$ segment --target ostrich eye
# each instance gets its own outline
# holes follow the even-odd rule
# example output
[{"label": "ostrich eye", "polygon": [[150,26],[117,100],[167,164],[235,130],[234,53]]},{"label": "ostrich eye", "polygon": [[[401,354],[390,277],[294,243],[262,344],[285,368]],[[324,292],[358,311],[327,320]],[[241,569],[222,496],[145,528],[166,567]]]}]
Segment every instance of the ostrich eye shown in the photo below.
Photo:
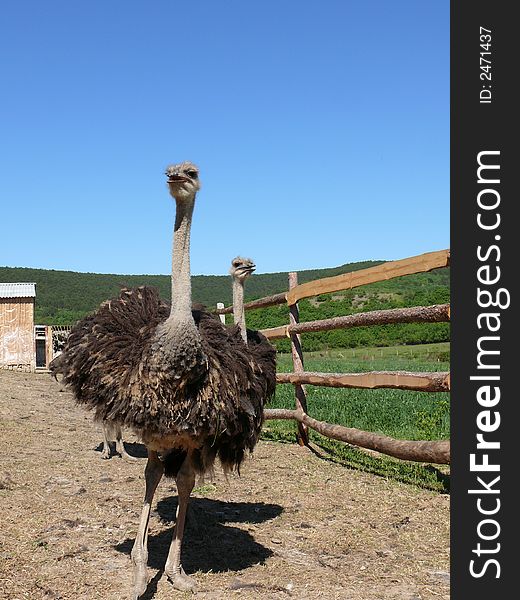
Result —
[{"label": "ostrich eye", "polygon": [[197,179],[198,175],[197,171],[191,170],[189,170],[185,172],[189,177],[193,179]]}]

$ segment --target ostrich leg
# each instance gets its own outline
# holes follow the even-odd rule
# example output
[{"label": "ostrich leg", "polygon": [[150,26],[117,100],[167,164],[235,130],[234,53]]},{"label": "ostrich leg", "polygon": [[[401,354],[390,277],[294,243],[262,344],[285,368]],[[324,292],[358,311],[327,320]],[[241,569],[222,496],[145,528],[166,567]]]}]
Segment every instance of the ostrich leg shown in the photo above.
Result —
[{"label": "ostrich leg", "polygon": [[121,457],[127,460],[135,462],[137,458],[132,456],[127,453],[122,437],[122,429],[121,425],[117,424],[115,426],[115,436],[116,452],[120,454]]},{"label": "ostrich leg", "polygon": [[165,566],[165,572],[168,577],[175,588],[181,591],[195,591],[196,585],[192,578],[185,574],[181,564],[181,548],[187,509],[189,499],[195,483],[195,473],[192,465],[190,452],[188,454],[177,475],[176,480],[178,495],[178,504],[176,518],[176,522],[172,541]]},{"label": "ostrich leg", "polygon": [[145,470],[145,497],[139,527],[131,554],[132,561],[134,565],[134,591],[133,600],[138,600],[140,596],[144,593],[147,587],[147,565],[148,553],[147,549],[148,529],[151,505],[154,494],[164,472],[164,468],[163,464],[155,451],[149,450],[149,455],[147,464]]},{"label": "ostrich leg", "polygon": [[103,437],[104,435],[103,444],[103,448],[101,456],[104,459],[109,459],[110,457],[109,433],[109,426],[107,422],[103,420]]}]

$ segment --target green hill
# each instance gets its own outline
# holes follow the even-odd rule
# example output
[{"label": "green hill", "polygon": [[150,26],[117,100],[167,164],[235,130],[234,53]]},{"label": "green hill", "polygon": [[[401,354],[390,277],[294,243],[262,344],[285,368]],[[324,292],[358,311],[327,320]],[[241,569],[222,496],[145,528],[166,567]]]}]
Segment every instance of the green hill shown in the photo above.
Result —
[{"label": "green hill", "polygon": [[[102,301],[117,296],[122,286],[150,285],[158,288],[162,297],[170,299],[170,277],[165,275],[133,275],[99,274],[25,268],[0,267],[0,282],[35,282],[37,292],[35,314],[35,322],[41,324],[69,325],[95,309]],[[413,275],[369,285],[349,291],[323,295],[299,302],[301,321],[318,319],[368,310],[449,302],[449,269],[445,268],[426,273]],[[308,350],[326,347],[351,347],[361,345],[391,345],[397,343],[425,343],[449,340],[449,326],[445,324],[408,324],[323,332],[304,336],[304,348]],[[192,281],[194,300],[213,308],[218,301],[231,304],[231,280],[229,276],[193,276]],[[256,274],[248,280],[246,287],[246,301],[287,290],[287,273]],[[288,309],[284,305],[248,312],[248,326],[257,329],[288,323]],[[380,264],[384,261],[367,261],[347,264],[335,268],[306,270],[298,273],[300,283],[362,269]],[[283,340],[278,345],[281,350],[287,349],[287,342]]]}]

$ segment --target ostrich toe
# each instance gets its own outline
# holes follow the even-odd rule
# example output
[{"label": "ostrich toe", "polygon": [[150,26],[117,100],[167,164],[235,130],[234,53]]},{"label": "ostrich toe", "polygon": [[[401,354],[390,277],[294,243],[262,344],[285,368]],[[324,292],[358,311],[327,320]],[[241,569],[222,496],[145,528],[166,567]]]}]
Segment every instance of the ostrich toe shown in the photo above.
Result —
[{"label": "ostrich toe", "polygon": [[148,584],[147,566],[145,561],[138,561],[134,560],[134,588],[133,593],[132,600],[138,600],[145,592],[147,588]]},{"label": "ostrich toe", "polygon": [[137,457],[132,456],[127,452],[123,443],[120,443],[122,444],[116,446],[116,450],[120,457],[131,462],[135,462],[138,460]]},{"label": "ostrich toe", "polygon": [[195,592],[197,588],[195,580],[191,577],[186,574],[181,566],[179,571],[175,573],[166,573],[167,576],[174,588],[180,591],[188,591]]},{"label": "ostrich toe", "polygon": [[125,451],[120,453],[121,458],[131,462],[137,462],[138,460],[138,458],[130,455]]}]

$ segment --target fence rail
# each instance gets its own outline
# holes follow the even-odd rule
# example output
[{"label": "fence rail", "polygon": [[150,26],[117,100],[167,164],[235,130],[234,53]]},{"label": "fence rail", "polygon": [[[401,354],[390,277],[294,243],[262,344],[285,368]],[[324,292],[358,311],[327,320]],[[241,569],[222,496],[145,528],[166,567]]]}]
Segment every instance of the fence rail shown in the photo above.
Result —
[{"label": "fence rail", "polygon": [[277,383],[308,384],[318,386],[324,386],[336,388],[352,388],[377,389],[381,388],[409,390],[431,392],[448,392],[450,388],[450,374],[446,372],[427,372],[423,373],[411,372],[383,371],[372,371],[360,373],[324,373],[312,372],[290,373],[277,373]]},{"label": "fence rail", "polygon": [[[299,323],[298,300],[326,293],[341,291],[406,275],[421,273],[448,266],[451,252],[447,249],[389,262],[374,267],[313,281],[298,285],[296,273],[289,273],[289,291],[245,303],[244,308],[249,310],[287,303],[289,308],[290,324],[262,330],[263,334],[270,339],[290,338],[293,358],[293,373],[277,373],[277,383],[289,383],[295,386],[295,410],[281,409],[265,409],[265,419],[290,419],[298,422],[298,441],[302,444],[308,444],[308,427],[328,437],[405,460],[450,464],[450,441],[408,440],[399,440],[383,435],[316,420],[307,414],[307,402],[305,384],[346,388],[393,388],[426,392],[448,392],[450,388],[450,372],[431,372],[425,373],[390,371],[374,371],[362,373],[321,373],[305,371],[300,334],[310,332],[384,324],[407,323],[446,322],[450,320],[450,304],[373,311],[308,322]],[[218,308],[216,312],[221,315],[231,313],[233,306]]]},{"label": "fence rail", "polygon": [[[285,304],[286,302],[286,294],[285,292],[251,301],[244,304],[244,309],[249,310],[253,309],[264,308],[276,305]],[[233,305],[227,307],[221,308],[217,308],[215,312],[218,314],[231,314],[233,310]]]},{"label": "fence rail", "polygon": [[442,250],[400,260],[387,262],[377,266],[332,277],[322,279],[302,284],[294,288],[287,293],[287,303],[291,305],[302,299],[326,293],[345,290],[406,275],[429,271],[449,265],[450,250]]},{"label": "fence rail", "polygon": [[265,419],[291,419],[306,425],[324,436],[372,450],[405,460],[421,462],[430,462],[440,464],[450,464],[450,441],[414,441],[400,440],[379,434],[327,423],[313,419],[302,411],[281,409],[270,409],[265,411]]},{"label": "fence rail", "polygon": [[406,323],[446,322],[450,320],[450,304],[391,309],[379,310],[319,320],[304,322],[292,325],[291,324],[262,330],[263,334],[269,339],[281,339],[296,334],[328,330],[352,328],[362,326]]}]

